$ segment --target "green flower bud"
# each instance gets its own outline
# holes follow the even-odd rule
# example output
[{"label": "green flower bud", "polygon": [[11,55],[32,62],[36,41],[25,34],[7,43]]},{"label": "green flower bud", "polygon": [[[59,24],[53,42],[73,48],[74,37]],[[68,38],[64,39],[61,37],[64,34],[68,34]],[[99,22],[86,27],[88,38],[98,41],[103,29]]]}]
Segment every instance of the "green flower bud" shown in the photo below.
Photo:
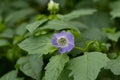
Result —
[{"label": "green flower bud", "polygon": [[106,50],[106,46],[101,43],[102,42],[96,41],[91,41],[87,43],[87,47],[86,50],[89,51],[95,51],[106,52],[107,48]]},{"label": "green flower bud", "polygon": [[54,2],[55,1],[51,0],[50,1],[48,4],[48,12],[49,10],[51,14],[54,14],[58,12],[59,10],[59,4]]}]

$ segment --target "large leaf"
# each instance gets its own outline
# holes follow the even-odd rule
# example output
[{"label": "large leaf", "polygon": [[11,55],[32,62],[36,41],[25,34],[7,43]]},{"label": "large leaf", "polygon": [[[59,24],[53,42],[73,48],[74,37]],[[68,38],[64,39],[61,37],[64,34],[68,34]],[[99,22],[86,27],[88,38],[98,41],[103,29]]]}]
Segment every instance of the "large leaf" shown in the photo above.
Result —
[{"label": "large leaf", "polygon": [[43,36],[35,37],[31,37],[26,39],[19,44],[19,47],[24,50],[28,52],[30,54],[38,54],[42,55],[43,54],[48,54],[46,53],[51,52],[55,50],[56,50],[52,45],[51,41],[52,39],[51,35],[41,35]]},{"label": "large leaf", "polygon": [[52,20],[48,22],[42,27],[39,28],[43,30],[44,29],[52,29],[56,30],[67,29],[68,28],[69,30],[72,26],[63,21],[59,20]]},{"label": "large leaf", "polygon": [[35,10],[30,8],[26,8],[26,9],[21,10],[11,13],[6,17],[5,22],[7,25],[11,26],[15,23],[27,18],[29,17],[27,16],[31,16],[31,15],[36,13],[36,11]]},{"label": "large leaf", "polygon": [[74,80],[73,77],[70,77],[69,74],[71,71],[66,69],[64,69],[61,73],[58,79],[59,80]]},{"label": "large leaf", "polygon": [[99,52],[88,52],[90,53],[85,53],[85,55],[72,59],[69,63],[70,65],[68,67],[71,71],[72,69],[71,74],[74,78],[74,80],[95,80],[97,76],[100,71],[100,69],[106,65],[107,61],[109,61],[109,60],[106,55],[107,54],[103,54]]},{"label": "large leaf", "polygon": [[91,15],[83,16],[77,19],[78,20],[84,24],[85,24],[89,27],[91,28],[92,27],[96,28],[97,27],[101,28],[110,27],[111,25],[111,19],[110,21],[111,16],[103,12],[97,12]]},{"label": "large leaf", "polygon": [[69,21],[68,23],[73,26],[80,30],[81,31],[88,29],[88,26],[80,22],[76,21]]},{"label": "large leaf", "polygon": [[120,75],[120,57],[117,58],[117,59],[109,61],[106,67],[105,68],[105,69],[109,69],[116,75]]},{"label": "large leaf", "polygon": [[41,79],[40,78],[42,68],[43,64],[42,56],[34,55],[29,55],[25,57],[22,57],[17,61],[17,65],[19,65],[20,70],[25,74],[37,80]]},{"label": "large leaf", "polygon": [[[48,22],[43,26],[38,29],[42,30],[51,29],[56,30],[69,29],[74,29],[78,32],[80,33],[80,30],[79,32],[78,27],[75,27],[75,24],[70,24],[69,22],[60,20],[52,20]],[[79,25],[82,26],[82,24]],[[84,25],[83,26],[84,28]]]},{"label": "large leaf", "polygon": [[59,16],[61,19],[66,20],[71,20],[77,18],[81,16],[90,15],[94,13],[95,12],[97,11],[94,9],[79,9],[81,10],[77,10],[65,15],[61,16]]},{"label": "large leaf", "polygon": [[18,71],[14,70],[12,71],[11,71],[6,74],[0,78],[0,80],[23,80],[23,78],[17,78]]},{"label": "large leaf", "polygon": [[91,27],[92,28],[89,28],[82,32],[82,35],[86,41],[91,40],[97,40],[102,41],[106,41],[107,38],[105,37],[107,37],[105,33],[106,32],[104,32],[100,29],[96,27],[95,28]]},{"label": "large leaf", "polygon": [[57,80],[60,74],[64,68],[65,64],[69,61],[69,57],[65,54],[60,54],[62,55],[57,55],[52,57],[50,60],[50,61],[45,68],[46,72],[45,73],[45,80]]},{"label": "large leaf", "polygon": [[27,25],[26,27],[29,31],[29,32],[33,33],[34,31],[35,30],[42,24],[48,20],[46,19],[42,19],[44,20],[37,21],[33,23]]}]

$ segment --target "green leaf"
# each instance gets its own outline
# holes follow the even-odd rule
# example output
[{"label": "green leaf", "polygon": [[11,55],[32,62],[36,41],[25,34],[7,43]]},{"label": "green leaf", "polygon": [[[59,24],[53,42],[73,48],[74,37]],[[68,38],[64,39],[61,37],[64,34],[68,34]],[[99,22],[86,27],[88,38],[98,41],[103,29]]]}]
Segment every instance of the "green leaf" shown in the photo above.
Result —
[{"label": "green leaf", "polygon": [[46,29],[52,29],[57,30],[66,29],[70,29],[72,26],[63,21],[59,20],[50,20],[52,21],[48,21],[44,26],[40,27],[41,30]]},{"label": "green leaf", "polygon": [[58,79],[59,80],[73,80],[73,77],[69,77],[69,73],[72,71],[65,69],[61,72],[61,73]]},{"label": "green leaf", "polygon": [[22,36],[24,35],[27,30],[25,27],[27,24],[28,23],[24,23],[20,25],[16,28],[16,34]]},{"label": "green leaf", "polygon": [[58,80],[58,78],[60,74],[64,68],[65,64],[69,61],[69,57],[65,54],[62,54],[54,56],[50,59],[50,61],[45,68],[46,72],[45,70],[45,80]]},{"label": "green leaf", "polygon": [[69,21],[68,23],[73,26],[80,30],[81,31],[88,29],[88,26],[80,22],[76,21]]},{"label": "green leaf", "polygon": [[0,32],[4,31],[5,27],[5,25],[4,24],[0,22]]},{"label": "green leaf", "polygon": [[12,7],[19,8],[17,9],[24,8],[28,8],[29,6],[29,4],[25,1],[13,1],[12,3]]},{"label": "green leaf", "polygon": [[33,23],[27,25],[26,28],[27,28],[29,32],[33,33],[38,27],[47,21],[47,19],[42,19],[44,20],[37,21]]},{"label": "green leaf", "polygon": [[101,12],[97,11],[99,12],[95,12],[95,13],[91,15],[83,16],[77,19],[78,20],[89,27],[89,28],[94,27],[94,28],[98,28],[98,27],[102,29],[103,28],[110,27],[111,25],[111,21],[110,17],[111,19],[110,15],[106,14],[108,13]]},{"label": "green leaf", "polygon": [[0,35],[0,37],[5,38],[12,38],[14,34],[14,31],[13,30],[8,28],[9,29],[4,30]]},{"label": "green leaf", "polygon": [[[87,29],[83,32],[82,33],[83,38],[87,41],[92,40],[106,41],[107,37],[106,39],[106,35],[105,32],[104,32],[100,29],[96,27],[92,27]],[[93,37],[93,35],[94,35],[94,36]]]},{"label": "green leaf", "polygon": [[[36,11],[35,10],[30,8],[25,8],[27,9],[21,9],[23,10],[16,11],[12,13],[11,13],[6,17],[5,22],[8,26],[12,26],[13,24],[22,20],[28,18],[28,16],[29,16],[36,13]],[[19,15],[19,16],[18,17],[18,15]]]},{"label": "green leaf", "polygon": [[9,42],[5,39],[0,39],[0,47],[3,46],[5,46],[9,44]]},{"label": "green leaf", "polygon": [[82,16],[94,14],[93,13],[97,11],[94,9],[79,9],[81,10],[77,10],[70,13],[62,16],[58,15],[61,19],[66,20],[71,20]]},{"label": "green leaf", "polygon": [[71,71],[72,69],[70,76],[71,74],[74,78],[74,80],[95,80],[97,77],[98,73],[99,73],[101,68],[104,67],[109,60],[106,55],[107,54],[103,54],[99,52],[88,52],[90,53],[86,53],[82,56],[72,59],[69,63],[70,65],[68,67]]},{"label": "green leaf", "polygon": [[42,56],[34,55],[29,55],[25,57],[21,57],[17,62],[17,64],[22,72],[27,75],[33,78],[33,79],[40,80],[41,72],[43,64],[43,61]]},{"label": "green leaf", "polygon": [[109,69],[116,75],[120,75],[120,55],[117,59],[109,61],[106,67],[105,68],[105,69]]},{"label": "green leaf", "polygon": [[[112,10],[110,13],[112,16],[112,18],[120,17],[120,9],[114,9],[116,10]],[[119,5],[120,5],[120,4],[119,3]]]},{"label": "green leaf", "polygon": [[107,37],[111,40],[117,42],[120,37],[120,31],[113,34],[111,33],[107,33]]},{"label": "green leaf", "polygon": [[39,55],[45,54],[49,54],[47,53],[52,52],[56,50],[56,48],[54,48],[51,42],[52,38],[52,35],[41,35],[43,36],[35,37],[31,37],[26,39],[19,44],[19,47],[24,50],[28,52],[30,54],[41,54]]},{"label": "green leaf", "polygon": [[17,78],[18,71],[14,70],[12,71],[11,71],[6,74],[0,78],[0,80],[23,80],[23,78]]},{"label": "green leaf", "polygon": [[120,17],[120,8],[119,10],[120,6],[120,1],[118,0],[119,1],[112,2],[110,5],[110,6],[112,9],[113,10],[109,13],[112,15],[112,18]]}]

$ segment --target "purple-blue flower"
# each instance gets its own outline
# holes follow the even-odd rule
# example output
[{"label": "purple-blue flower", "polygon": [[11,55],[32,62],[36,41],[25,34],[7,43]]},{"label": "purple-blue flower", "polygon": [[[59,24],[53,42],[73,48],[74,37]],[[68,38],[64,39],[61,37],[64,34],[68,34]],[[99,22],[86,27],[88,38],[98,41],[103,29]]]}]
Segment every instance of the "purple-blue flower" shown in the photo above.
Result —
[{"label": "purple-blue flower", "polygon": [[54,34],[54,35],[52,39],[52,43],[55,47],[59,48],[59,52],[62,53],[69,52],[73,49],[74,45],[74,36],[69,32],[62,31],[62,32]]}]

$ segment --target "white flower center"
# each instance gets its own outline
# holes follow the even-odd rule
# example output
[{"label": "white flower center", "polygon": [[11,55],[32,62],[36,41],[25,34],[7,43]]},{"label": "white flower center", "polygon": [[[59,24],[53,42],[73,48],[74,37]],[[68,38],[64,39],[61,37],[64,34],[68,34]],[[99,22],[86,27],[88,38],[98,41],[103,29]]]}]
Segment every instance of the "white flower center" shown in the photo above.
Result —
[{"label": "white flower center", "polygon": [[64,37],[60,37],[57,41],[58,44],[62,47],[66,47],[68,44],[68,40],[63,36]]}]

